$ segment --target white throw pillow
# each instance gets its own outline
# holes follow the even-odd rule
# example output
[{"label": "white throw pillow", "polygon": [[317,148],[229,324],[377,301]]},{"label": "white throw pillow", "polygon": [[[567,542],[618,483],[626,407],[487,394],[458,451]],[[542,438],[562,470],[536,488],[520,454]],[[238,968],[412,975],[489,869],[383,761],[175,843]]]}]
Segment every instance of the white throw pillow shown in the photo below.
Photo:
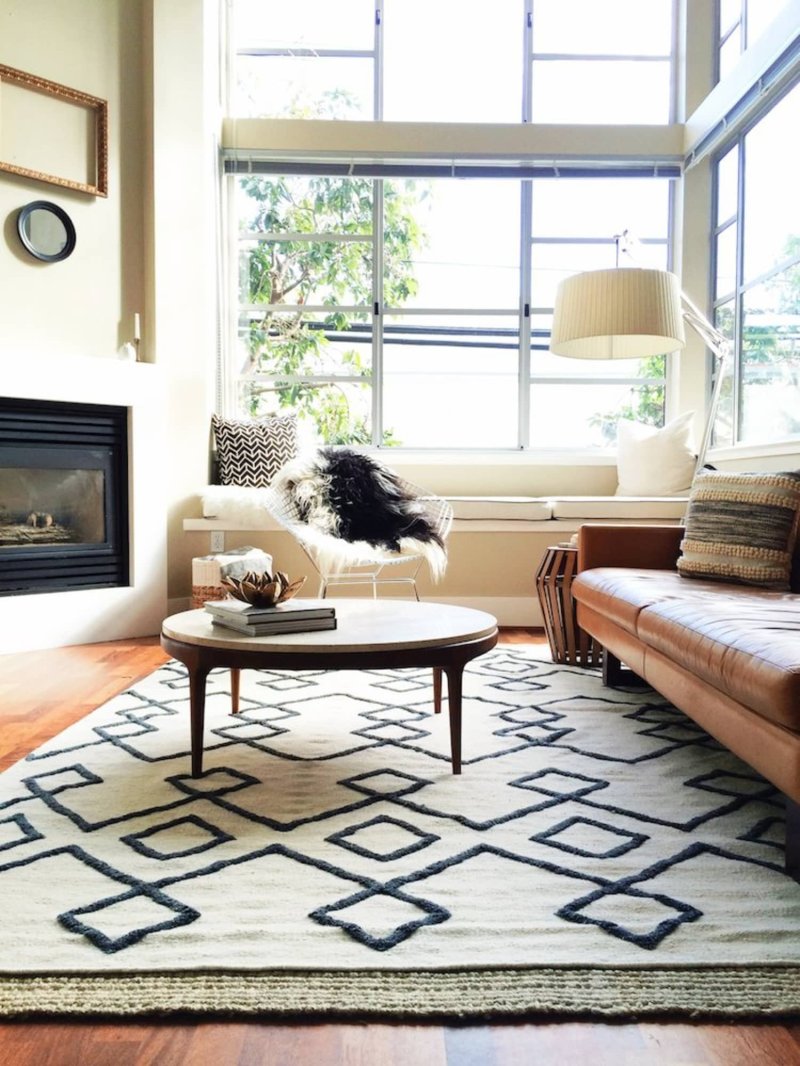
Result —
[{"label": "white throw pillow", "polygon": [[691,487],[697,457],[693,449],[691,426],[694,412],[688,412],[659,429],[650,425],[621,419],[618,425],[617,459],[618,483],[616,496],[668,496],[687,493]]}]

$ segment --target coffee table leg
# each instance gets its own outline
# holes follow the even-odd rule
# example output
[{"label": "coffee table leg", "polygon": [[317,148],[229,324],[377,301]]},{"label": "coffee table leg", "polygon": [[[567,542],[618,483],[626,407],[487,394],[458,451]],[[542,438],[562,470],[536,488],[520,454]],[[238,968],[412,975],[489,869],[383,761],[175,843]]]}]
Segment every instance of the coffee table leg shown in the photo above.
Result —
[{"label": "coffee table leg", "polygon": [[434,713],[441,713],[442,691],[442,667],[433,667],[433,693]]},{"label": "coffee table leg", "polygon": [[231,714],[238,714],[239,710],[240,684],[240,670],[235,668],[231,668],[230,673],[231,695]]},{"label": "coffee table leg", "polygon": [[457,775],[461,773],[462,710],[462,675],[463,665],[446,669],[448,692],[448,704],[450,725],[451,747],[451,761],[453,774]]},{"label": "coffee table leg", "polygon": [[209,667],[192,666],[187,664],[189,679],[190,701],[191,737],[191,774],[194,779],[202,775],[204,719],[206,684]]}]

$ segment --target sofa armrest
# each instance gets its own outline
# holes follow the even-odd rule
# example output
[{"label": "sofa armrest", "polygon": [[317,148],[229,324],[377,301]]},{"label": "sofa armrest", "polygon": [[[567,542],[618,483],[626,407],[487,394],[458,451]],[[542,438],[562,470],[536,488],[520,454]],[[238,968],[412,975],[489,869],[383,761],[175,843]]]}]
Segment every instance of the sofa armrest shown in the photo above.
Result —
[{"label": "sofa armrest", "polygon": [[621,567],[674,570],[685,531],[682,526],[668,525],[622,525],[585,523],[578,531],[578,571],[598,567]]}]

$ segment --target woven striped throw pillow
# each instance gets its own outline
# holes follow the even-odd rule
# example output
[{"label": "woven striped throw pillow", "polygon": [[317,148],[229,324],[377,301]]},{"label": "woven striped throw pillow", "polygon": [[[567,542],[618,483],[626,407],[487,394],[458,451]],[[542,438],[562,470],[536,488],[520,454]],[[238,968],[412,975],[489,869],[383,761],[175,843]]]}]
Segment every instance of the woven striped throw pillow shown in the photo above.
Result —
[{"label": "woven striped throw pillow", "polygon": [[783,590],[790,589],[792,558],[798,533],[798,517],[800,513],[800,471],[773,473],[729,473],[714,471],[697,475],[693,485],[686,515],[685,532],[677,567],[683,577],[723,580]]},{"label": "woven striped throw pillow", "polygon": [[279,469],[297,454],[297,419],[295,413],[258,420],[236,420],[213,415],[212,422],[219,465],[219,479],[221,484],[248,487],[268,487]]}]

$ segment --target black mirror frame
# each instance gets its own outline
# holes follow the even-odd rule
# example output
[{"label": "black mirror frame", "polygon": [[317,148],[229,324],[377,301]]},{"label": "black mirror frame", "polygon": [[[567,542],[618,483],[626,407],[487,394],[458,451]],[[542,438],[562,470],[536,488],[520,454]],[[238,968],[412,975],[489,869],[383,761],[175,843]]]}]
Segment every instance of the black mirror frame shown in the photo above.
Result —
[{"label": "black mirror frame", "polygon": [[[44,262],[56,262],[66,259],[74,250],[76,243],[76,232],[72,220],[62,208],[50,201],[38,200],[27,204],[20,210],[17,220],[17,231],[21,242],[28,252],[37,259]],[[54,214],[64,226],[66,233],[66,243],[60,251],[52,254],[47,254],[40,251],[32,244],[25,231],[25,223],[29,216],[36,210],[46,210]]]}]

